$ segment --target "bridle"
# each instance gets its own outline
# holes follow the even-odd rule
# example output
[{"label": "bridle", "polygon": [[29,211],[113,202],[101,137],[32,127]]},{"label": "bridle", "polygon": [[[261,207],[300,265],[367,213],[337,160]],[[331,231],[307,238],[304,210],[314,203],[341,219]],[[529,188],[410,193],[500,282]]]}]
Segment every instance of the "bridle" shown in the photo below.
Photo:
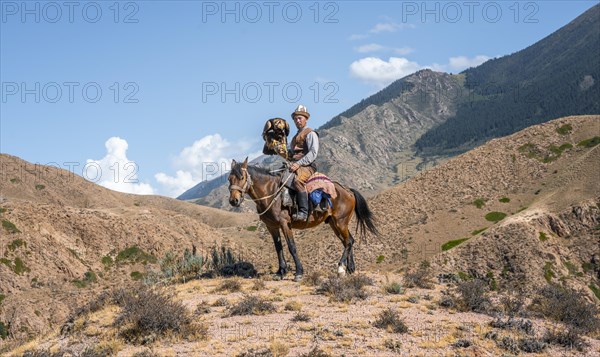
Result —
[{"label": "bridle", "polygon": [[[247,168],[240,168],[245,174],[246,180],[242,188],[237,185],[229,184],[229,192],[235,191],[239,191],[241,194],[241,198],[240,205],[243,201],[246,193],[248,193],[249,189],[252,188],[253,183],[252,179],[247,170]],[[273,199],[264,211],[258,213],[260,216],[266,213],[272,206],[276,202],[275,198],[283,189],[288,180],[292,177],[293,173],[290,172],[286,178],[282,181],[281,186],[277,189],[275,193],[267,196],[254,199],[250,197],[254,202],[274,197]]]},{"label": "bridle", "polygon": [[229,188],[230,195],[233,190],[238,191],[241,193],[241,199],[240,204],[242,203],[245,197],[245,195],[252,186],[253,184],[251,176],[248,173],[247,168],[241,168],[241,169],[245,174],[246,178],[243,187],[236,185],[231,184],[230,183]]}]

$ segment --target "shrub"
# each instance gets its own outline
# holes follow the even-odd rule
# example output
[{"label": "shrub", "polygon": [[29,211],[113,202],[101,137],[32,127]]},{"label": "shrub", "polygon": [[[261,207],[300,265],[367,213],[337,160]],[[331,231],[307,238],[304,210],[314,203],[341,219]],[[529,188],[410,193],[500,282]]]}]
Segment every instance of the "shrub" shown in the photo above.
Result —
[{"label": "shrub", "polygon": [[35,189],[37,190],[41,190],[45,189],[45,185],[40,184],[36,184],[38,185],[35,185]]},{"label": "shrub", "polygon": [[552,319],[563,323],[578,331],[586,333],[597,331],[600,327],[600,321],[597,316],[598,312],[598,308],[593,304],[586,301],[583,293],[567,289],[554,285],[547,285],[540,290],[539,296],[534,299],[532,303],[532,309],[541,313],[545,316]]},{"label": "shrub", "polygon": [[144,276],[143,274],[137,271],[134,271],[130,273],[130,276],[133,280],[137,281],[138,280],[142,280]]},{"label": "shrub", "polygon": [[302,307],[302,305],[300,302],[296,301],[290,301],[288,302],[287,302],[284,308],[287,311],[300,311]]},{"label": "shrub", "polygon": [[248,350],[237,355],[236,357],[275,357],[271,350],[266,348],[258,350],[252,348]]},{"label": "shrub", "polygon": [[500,318],[497,318],[489,323],[491,327],[503,329],[509,329],[514,330],[521,331],[527,334],[532,334],[534,333],[532,321],[523,319],[518,320],[511,317],[504,321]]},{"label": "shrub", "polygon": [[5,339],[8,337],[9,333],[9,326],[6,325],[2,322],[0,322],[0,337],[1,339]]},{"label": "shrub", "polygon": [[83,288],[87,287],[90,283],[94,283],[97,282],[97,278],[96,274],[92,271],[88,271],[84,274],[84,278],[80,280],[73,280],[72,282],[79,288]]},{"label": "shrub", "polygon": [[156,263],[156,258],[153,256],[145,252],[136,246],[132,246],[127,248],[117,254],[115,261],[120,264],[133,263],[140,263],[144,264],[151,263]]},{"label": "shrub", "polygon": [[485,204],[486,200],[482,198],[480,198],[473,201],[473,203],[477,208],[481,209]]},{"label": "shrub", "polygon": [[510,202],[510,198],[506,197],[503,197],[499,199],[499,202],[504,203],[508,203]]},{"label": "shrub", "polygon": [[309,315],[306,313],[298,311],[293,317],[291,320],[291,321],[296,322],[306,322],[310,321],[310,315]]},{"label": "shrub", "polygon": [[7,232],[12,234],[21,232],[13,223],[7,220],[2,220],[2,226]]},{"label": "shrub", "polygon": [[391,308],[387,308],[381,312],[378,316],[377,320],[373,324],[373,326],[381,329],[385,329],[392,332],[399,333],[404,333],[408,332],[408,328],[404,322],[399,316],[399,313],[395,310]]},{"label": "shrub", "polygon": [[223,297],[218,299],[213,303],[212,307],[213,306],[218,307],[227,306],[229,305],[229,301],[225,298]]},{"label": "shrub", "polygon": [[229,316],[250,315],[260,315],[275,312],[276,310],[275,306],[271,302],[267,301],[262,298],[255,296],[248,295],[239,302],[230,308]]},{"label": "shrub", "polygon": [[432,289],[434,285],[432,281],[433,277],[433,274],[427,261],[422,261],[419,266],[418,269],[407,272],[404,277],[404,285],[410,288],[417,287],[427,289]]},{"label": "shrub", "polygon": [[19,274],[30,272],[30,268],[26,266],[22,260],[18,257],[16,257],[14,261],[14,265],[15,263],[13,270],[16,274],[21,275]]},{"label": "shrub", "polygon": [[[592,282],[591,284],[587,286],[590,288],[596,297],[596,298],[600,300],[600,288],[594,284]],[[0,301],[1,303],[1,299]]]},{"label": "shrub", "polygon": [[224,291],[235,292],[241,291],[242,287],[242,286],[241,282],[237,279],[225,279],[220,285],[216,287],[215,291],[220,292]]},{"label": "shrub", "polygon": [[373,280],[363,275],[352,275],[344,277],[340,277],[336,275],[330,275],[327,280],[323,281],[317,289],[317,293],[327,295],[334,301],[349,302],[353,299],[367,299],[368,293],[363,288],[367,285],[372,285]]},{"label": "shrub", "polygon": [[482,232],[486,230],[489,227],[485,227],[477,230],[472,231],[471,234],[472,235],[474,236],[477,235]]},{"label": "shrub", "polygon": [[2,303],[6,297],[6,295],[4,294],[0,294],[0,305],[1,307]]},{"label": "shrub", "polygon": [[389,294],[402,294],[404,293],[404,289],[400,283],[396,282],[392,282],[388,284],[387,284],[383,287],[384,291]]},{"label": "shrub", "polygon": [[257,230],[257,226],[251,225],[253,226],[250,226],[246,227],[246,230],[251,231],[252,231],[252,232]]},{"label": "shrub", "polygon": [[506,350],[515,355],[519,353],[519,348],[518,343],[515,339],[511,337],[506,336],[501,339],[503,340],[497,341],[498,348],[499,347],[503,349]]},{"label": "shrub", "polygon": [[577,330],[571,329],[563,330],[554,329],[550,330],[547,330],[543,338],[543,342],[552,345],[556,345],[572,349],[574,348],[580,351],[584,351],[588,345],[585,341],[581,336]]},{"label": "shrub", "polygon": [[569,124],[564,124],[556,129],[556,132],[561,135],[566,135],[570,133],[571,133],[572,129],[573,129],[571,125]]},{"label": "shrub", "polygon": [[22,246],[26,247],[27,245],[27,244],[24,240],[20,239],[15,239],[17,240],[13,240],[8,246],[8,248],[10,251],[14,251],[18,248],[22,247]]},{"label": "shrub", "polygon": [[316,286],[321,285],[324,279],[324,273],[321,271],[312,271],[304,276],[302,283],[303,285],[312,286]]},{"label": "shrub", "polygon": [[134,290],[118,290],[114,295],[114,300],[121,308],[120,314],[116,318],[114,323],[118,328],[126,327],[121,333],[126,340],[136,343],[148,342],[149,336],[160,336],[170,333],[176,333],[185,337],[198,337],[205,338],[207,334],[207,328],[202,325],[195,325],[188,311],[182,303],[175,300],[164,292],[141,285]]},{"label": "shrub", "polygon": [[460,339],[451,345],[456,348],[467,348],[471,346],[472,344],[472,342],[470,340],[466,339]]},{"label": "shrub", "polygon": [[548,236],[543,232],[539,232],[539,240],[542,241],[542,242],[547,240],[548,238]]},{"label": "shrub", "polygon": [[506,217],[506,213],[500,212],[491,212],[485,215],[485,217],[486,220],[496,223],[500,221]]},{"label": "shrub", "polygon": [[599,136],[595,136],[595,137],[588,139],[582,141],[577,144],[577,146],[585,147],[586,148],[590,148],[595,146],[599,144],[600,142],[600,138]]},{"label": "shrub", "polygon": [[447,242],[441,246],[442,251],[446,251],[468,240],[469,240],[468,236],[467,238],[463,238],[455,240],[452,240]]},{"label": "shrub", "polygon": [[113,263],[113,260],[111,256],[107,255],[107,256],[102,257],[101,262],[105,267],[106,268],[110,267]]},{"label": "shrub", "polygon": [[525,303],[523,294],[516,294],[514,295],[505,295],[501,297],[500,301],[504,311],[504,313],[511,317],[517,316],[522,314]]},{"label": "shrub", "polygon": [[486,282],[480,279],[475,279],[463,282],[457,285],[456,289],[459,295],[459,307],[464,311],[471,311],[483,313],[489,310],[491,304],[486,295],[487,295],[488,286]]},{"label": "shrub", "polygon": [[197,306],[194,312],[195,315],[201,315],[210,313],[211,310],[209,305],[204,301],[201,301]]},{"label": "shrub", "polygon": [[322,350],[317,346],[314,346],[312,350],[305,354],[303,354],[299,357],[331,357],[331,355],[327,353]]},{"label": "shrub", "polygon": [[454,298],[451,297],[446,295],[441,298],[438,304],[443,307],[447,308],[451,308],[455,306],[456,305],[455,302]]},{"label": "shrub", "polygon": [[518,346],[521,351],[528,353],[539,353],[545,350],[548,344],[541,340],[533,338],[521,338],[518,342]]}]

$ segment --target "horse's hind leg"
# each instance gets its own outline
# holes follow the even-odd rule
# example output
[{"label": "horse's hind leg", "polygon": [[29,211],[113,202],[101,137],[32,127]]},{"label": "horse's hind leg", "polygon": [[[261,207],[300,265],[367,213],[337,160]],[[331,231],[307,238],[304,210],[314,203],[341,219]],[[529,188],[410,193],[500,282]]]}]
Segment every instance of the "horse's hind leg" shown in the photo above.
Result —
[{"label": "horse's hind leg", "polygon": [[282,278],[287,272],[287,265],[284,256],[282,242],[281,240],[279,227],[266,227],[272,236],[277,254],[278,258],[279,268],[275,276]]},{"label": "horse's hind leg", "polygon": [[347,268],[349,273],[351,274],[355,272],[356,268],[355,269],[354,254],[353,246],[354,242],[354,239],[351,233],[349,233],[349,244],[348,251],[349,249],[347,264]]},{"label": "horse's hind leg", "polygon": [[343,275],[348,271],[349,273],[353,273],[355,270],[354,260],[352,247],[354,242],[354,240],[347,227],[347,224],[340,225],[340,222],[333,219],[329,222],[332,229],[336,235],[341,241],[344,246],[343,253],[338,265],[338,274]]}]

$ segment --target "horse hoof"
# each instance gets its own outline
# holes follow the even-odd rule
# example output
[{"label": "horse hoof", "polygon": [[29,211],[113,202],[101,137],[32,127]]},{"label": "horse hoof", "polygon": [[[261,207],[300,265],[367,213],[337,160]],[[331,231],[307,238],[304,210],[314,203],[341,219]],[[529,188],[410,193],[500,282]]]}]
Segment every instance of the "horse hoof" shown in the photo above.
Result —
[{"label": "horse hoof", "polygon": [[339,266],[338,269],[338,275],[343,276],[347,275],[346,274],[346,270],[345,267],[341,266]]},{"label": "horse hoof", "polygon": [[281,281],[283,278],[283,276],[279,274],[276,274],[272,275],[272,280],[277,281]]},{"label": "horse hoof", "polygon": [[295,275],[293,280],[295,281],[293,282],[299,282],[303,279],[303,275]]}]

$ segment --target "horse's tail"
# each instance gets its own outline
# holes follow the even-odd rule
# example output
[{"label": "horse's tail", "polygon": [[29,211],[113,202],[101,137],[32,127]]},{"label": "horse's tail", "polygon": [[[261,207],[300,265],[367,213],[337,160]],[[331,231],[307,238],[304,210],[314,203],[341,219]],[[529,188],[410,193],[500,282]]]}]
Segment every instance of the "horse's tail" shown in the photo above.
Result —
[{"label": "horse's tail", "polygon": [[351,188],[351,190],[355,197],[356,203],[355,207],[355,211],[357,219],[357,230],[361,239],[367,236],[366,235],[367,231],[371,233],[376,236],[380,234],[375,225],[373,213],[369,208],[367,203],[364,197],[356,190]]}]

